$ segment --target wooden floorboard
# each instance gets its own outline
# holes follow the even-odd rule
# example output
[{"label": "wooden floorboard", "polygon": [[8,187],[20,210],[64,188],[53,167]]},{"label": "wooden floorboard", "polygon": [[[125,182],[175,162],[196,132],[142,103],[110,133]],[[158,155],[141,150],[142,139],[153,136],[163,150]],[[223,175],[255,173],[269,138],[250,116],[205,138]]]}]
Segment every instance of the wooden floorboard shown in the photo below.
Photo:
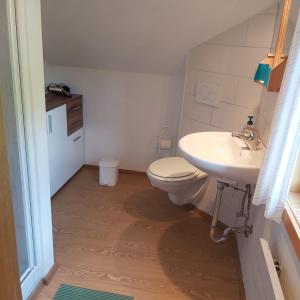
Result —
[{"label": "wooden floorboard", "polygon": [[223,244],[215,244],[209,240],[209,223],[205,218],[190,209],[173,205],[168,199],[167,194],[151,187],[145,175],[121,174],[118,185],[114,188],[98,186],[98,171],[91,168],[83,168],[68,184],[55,195],[52,202],[55,255],[59,268],[49,285],[44,287],[37,298],[41,300],[52,299],[60,283],[66,283],[84,287],[133,296],[136,300],[215,299],[242,299],[241,282],[236,244],[233,238]]}]

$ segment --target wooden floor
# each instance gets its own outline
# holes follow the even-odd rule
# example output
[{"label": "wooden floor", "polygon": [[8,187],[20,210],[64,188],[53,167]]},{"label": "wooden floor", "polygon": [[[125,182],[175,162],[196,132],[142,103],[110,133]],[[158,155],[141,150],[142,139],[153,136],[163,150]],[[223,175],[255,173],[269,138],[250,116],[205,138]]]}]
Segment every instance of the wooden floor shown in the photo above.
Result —
[{"label": "wooden floor", "polygon": [[56,262],[60,265],[49,286],[43,288],[37,299],[51,299],[62,282],[84,287],[133,296],[136,300],[213,299],[243,299],[242,294],[240,272],[236,246],[234,238],[223,244],[213,244],[208,237],[209,224],[203,217],[191,210],[173,205],[168,199],[167,194],[151,187],[146,177],[141,175],[121,174],[116,188],[99,187],[98,182],[98,174],[96,169],[84,168],[54,197],[52,204]]}]

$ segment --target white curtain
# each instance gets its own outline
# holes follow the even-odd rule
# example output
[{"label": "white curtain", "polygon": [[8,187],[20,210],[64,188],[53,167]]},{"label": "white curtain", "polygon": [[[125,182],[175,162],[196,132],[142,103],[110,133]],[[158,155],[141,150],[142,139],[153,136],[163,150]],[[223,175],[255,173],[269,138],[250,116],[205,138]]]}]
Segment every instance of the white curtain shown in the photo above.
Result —
[{"label": "white curtain", "polygon": [[286,70],[272,124],[270,134],[269,142],[266,151],[260,174],[257,183],[253,199],[253,204],[257,205],[266,204],[265,217],[275,221],[280,222],[288,195],[289,187],[294,167],[298,154],[300,142],[300,18],[298,18],[294,36],[289,56]]}]

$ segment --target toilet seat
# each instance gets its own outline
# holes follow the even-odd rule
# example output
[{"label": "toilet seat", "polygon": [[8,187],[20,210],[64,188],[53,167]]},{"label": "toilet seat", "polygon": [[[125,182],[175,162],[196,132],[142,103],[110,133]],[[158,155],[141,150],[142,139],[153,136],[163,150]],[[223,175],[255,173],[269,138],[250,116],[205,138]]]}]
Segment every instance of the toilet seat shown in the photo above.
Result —
[{"label": "toilet seat", "polygon": [[147,175],[150,181],[152,186],[163,191],[168,193],[169,198],[175,205],[183,205],[202,198],[206,190],[208,179],[208,175],[195,167],[183,158],[177,157],[167,157],[153,162],[149,167],[147,171]]},{"label": "toilet seat", "polygon": [[177,157],[166,157],[168,158],[163,158],[155,161],[149,166],[148,170],[148,174],[154,178],[158,180],[165,181],[169,181],[175,182],[188,180],[200,177],[208,176],[206,174],[195,167],[189,163],[183,158]]}]

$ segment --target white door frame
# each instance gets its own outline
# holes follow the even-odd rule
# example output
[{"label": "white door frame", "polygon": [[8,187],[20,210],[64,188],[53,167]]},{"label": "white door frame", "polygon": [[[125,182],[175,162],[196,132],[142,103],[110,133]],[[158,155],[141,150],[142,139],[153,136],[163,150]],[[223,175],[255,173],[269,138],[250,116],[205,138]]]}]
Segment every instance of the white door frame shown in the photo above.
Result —
[{"label": "white door frame", "polygon": [[42,41],[41,12],[40,0],[6,0],[8,13],[10,48],[12,66],[14,94],[17,118],[22,124],[17,125],[25,127],[24,136],[26,143],[26,153],[23,153],[27,161],[28,180],[31,210],[32,214],[33,240],[35,265],[23,281],[21,285],[23,297],[26,300],[39,283],[47,274],[54,264],[52,226],[49,175],[46,118]]}]

